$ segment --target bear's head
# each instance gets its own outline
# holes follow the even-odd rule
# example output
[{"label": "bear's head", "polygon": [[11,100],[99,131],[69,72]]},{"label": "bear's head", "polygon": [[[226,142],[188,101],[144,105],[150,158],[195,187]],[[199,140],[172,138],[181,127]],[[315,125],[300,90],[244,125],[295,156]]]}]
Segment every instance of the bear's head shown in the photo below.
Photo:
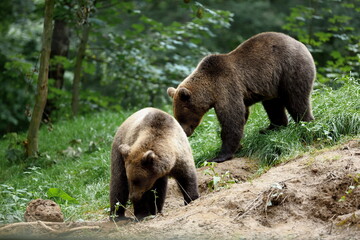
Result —
[{"label": "bear's head", "polygon": [[210,93],[202,90],[201,88],[193,90],[185,87],[180,86],[176,89],[170,86],[167,90],[168,95],[173,99],[173,108],[174,116],[181,126],[188,137],[192,135],[195,129],[200,123],[205,113],[213,106],[213,101]]},{"label": "bear's head", "polygon": [[168,169],[166,161],[161,161],[161,157],[151,150],[143,150],[131,151],[130,145],[124,144],[119,145],[119,151],[124,158],[126,173],[128,181],[129,193],[129,197],[132,202],[136,202],[140,200],[145,192],[149,191],[153,186],[158,179],[162,177],[167,173]]},{"label": "bear's head", "polygon": [[221,80],[224,76],[226,63],[222,60],[223,56],[219,55],[209,55],[202,60],[192,74],[191,74],[179,85],[177,89],[170,87],[167,90],[168,95],[173,99],[173,108],[174,116],[183,128],[187,136],[192,135],[193,131],[200,123],[203,116],[209,109],[213,107],[217,98],[219,88],[221,84]]}]

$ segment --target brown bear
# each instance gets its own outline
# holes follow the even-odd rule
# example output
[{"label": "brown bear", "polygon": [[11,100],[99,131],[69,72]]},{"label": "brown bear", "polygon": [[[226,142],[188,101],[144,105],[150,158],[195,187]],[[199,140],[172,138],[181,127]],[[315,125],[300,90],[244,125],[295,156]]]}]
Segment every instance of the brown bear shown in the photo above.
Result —
[{"label": "brown bear", "polygon": [[125,206],[129,198],[133,202],[135,216],[139,219],[149,215],[154,215],[162,210],[166,195],[168,176],[175,178],[183,195],[186,204],[198,198],[199,196],[196,171],[191,149],[185,133],[177,121],[169,114],[154,108],[145,108],[135,113],[122,123],[117,131],[112,145],[111,160],[110,203],[110,216],[115,216],[117,220],[124,218]]},{"label": "brown bear", "polygon": [[315,65],[312,57],[305,45],[285,34],[273,32],[265,32],[252,37],[227,54],[215,54],[205,57],[196,68],[176,89],[171,87],[167,89],[168,94],[173,100],[173,107],[174,115],[189,137],[199,124],[202,117],[210,108],[214,108],[221,127],[222,146],[218,156],[209,161],[221,162],[231,159],[238,148],[249,113],[249,106],[257,102],[261,101],[270,120],[270,125],[267,129],[273,129],[279,126],[286,126],[288,122],[285,108],[296,122],[303,121],[310,121],[314,119],[311,111],[310,96],[316,72]]}]

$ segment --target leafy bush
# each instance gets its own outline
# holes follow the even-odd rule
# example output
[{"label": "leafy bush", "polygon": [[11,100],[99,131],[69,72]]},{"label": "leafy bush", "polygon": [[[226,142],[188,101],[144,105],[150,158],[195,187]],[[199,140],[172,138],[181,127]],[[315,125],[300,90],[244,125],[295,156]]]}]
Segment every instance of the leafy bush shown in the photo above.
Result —
[{"label": "leafy bush", "polygon": [[[210,53],[202,43],[205,38],[213,37],[212,28],[229,28],[232,17],[230,12],[218,10],[211,10],[196,2],[191,7],[185,14],[190,15],[189,21],[164,23],[147,16],[146,12],[141,12],[141,8],[130,2],[122,5],[123,23],[103,29],[96,26],[94,30],[102,34],[97,36],[101,42],[105,42],[106,48],[97,59],[90,59],[99,66],[96,77],[100,77],[104,89],[102,93],[116,98],[117,103],[125,107],[161,106],[169,102],[166,92],[167,87],[176,85],[191,72],[201,58]],[[87,55],[96,55],[96,52],[89,50]],[[121,34],[114,34],[115,30],[120,28]],[[103,16],[98,16],[101,21]],[[99,58],[101,63],[96,63]],[[190,16],[194,12],[196,16]]]},{"label": "leafy bush", "polygon": [[1,84],[0,93],[0,135],[16,130],[22,130],[27,126],[30,109],[34,100],[35,86],[37,74],[33,70],[32,64],[25,60],[23,56],[17,55],[18,56],[13,56],[9,59],[4,56],[0,57],[0,72],[1,70],[0,79]]},{"label": "leafy bush", "polygon": [[360,23],[360,13],[359,1],[351,1],[347,0],[337,1],[329,1],[315,0],[308,6],[300,5],[291,9],[291,14],[287,19],[287,23],[283,28],[300,41],[307,45],[312,53],[317,63],[318,73],[318,79],[320,83],[326,83],[331,86],[335,84],[333,79],[340,78],[346,75],[350,72],[353,77],[359,78],[360,74],[360,33],[358,26]]}]

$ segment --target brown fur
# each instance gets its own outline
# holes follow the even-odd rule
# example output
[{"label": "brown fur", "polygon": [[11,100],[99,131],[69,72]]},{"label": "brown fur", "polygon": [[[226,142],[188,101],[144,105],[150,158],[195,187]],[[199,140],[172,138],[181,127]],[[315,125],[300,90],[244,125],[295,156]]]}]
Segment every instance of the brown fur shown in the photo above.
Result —
[{"label": "brown fur", "polygon": [[240,140],[243,134],[243,129],[249,114],[248,107],[261,100],[270,120],[269,130],[279,126],[287,126],[288,120],[285,112],[285,108],[295,121],[310,121],[314,119],[311,111],[310,96],[316,71],[313,59],[310,53],[303,44],[282,33],[266,32],[257,35],[247,40],[230,53],[209,55],[202,60],[192,74],[187,77],[177,88],[168,88],[168,95],[173,98],[173,105],[174,115],[189,137],[200,122],[202,117],[210,108],[214,107],[221,126],[222,147],[218,156],[211,161],[221,162],[230,159],[238,148]]},{"label": "brown fur", "polygon": [[[137,218],[141,218],[151,214],[155,214],[162,211],[163,206],[165,199],[168,175],[176,179],[183,194],[184,198],[186,204],[199,197],[195,167],[190,146],[183,130],[176,120],[170,115],[160,110],[152,108],[145,108],[135,113],[126,120],[119,128],[115,136],[112,147],[111,160],[110,205],[111,207],[111,215],[115,215],[119,218],[123,218],[125,209],[126,202],[130,198],[134,205],[134,212]],[[117,211],[115,206],[118,201],[121,204]]]}]

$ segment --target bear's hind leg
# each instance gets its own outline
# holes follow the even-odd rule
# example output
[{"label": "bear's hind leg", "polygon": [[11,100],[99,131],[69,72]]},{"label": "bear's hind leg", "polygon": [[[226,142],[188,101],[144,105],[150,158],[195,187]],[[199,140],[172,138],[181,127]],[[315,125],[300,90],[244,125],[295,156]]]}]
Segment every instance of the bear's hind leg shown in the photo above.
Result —
[{"label": "bear's hind leg", "polygon": [[310,101],[308,97],[301,97],[295,98],[297,97],[293,96],[292,97],[291,96],[287,102],[286,107],[286,108],[291,116],[294,120],[296,122],[304,121],[307,122],[314,120],[314,118],[311,111],[311,106]]},{"label": "bear's hind leg", "polygon": [[[267,100],[262,102],[263,106],[266,111],[270,121],[270,125],[269,126],[266,130],[272,130],[277,128],[281,126],[287,126],[288,124],[288,119],[286,115],[285,108],[285,106],[280,98],[276,98],[276,99]],[[264,133],[264,130],[259,131]]]},{"label": "bear's hind leg", "polygon": [[179,187],[182,193],[184,200],[184,204],[186,205],[190,203],[192,201],[196,200],[200,195],[198,190],[197,177],[195,168],[187,172],[179,173],[179,172],[173,176],[176,180]]}]

